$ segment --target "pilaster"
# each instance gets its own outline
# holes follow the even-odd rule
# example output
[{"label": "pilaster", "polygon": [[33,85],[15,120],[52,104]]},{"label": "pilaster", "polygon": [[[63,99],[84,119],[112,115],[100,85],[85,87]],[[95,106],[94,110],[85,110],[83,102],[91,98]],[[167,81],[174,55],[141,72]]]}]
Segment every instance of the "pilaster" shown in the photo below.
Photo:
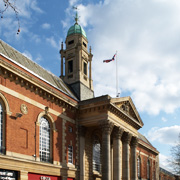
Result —
[{"label": "pilaster", "polygon": [[83,126],[79,126],[79,134],[80,142],[79,146],[80,144],[79,150],[80,155],[79,153],[80,168],[80,180],[85,180],[85,140],[86,128]]},{"label": "pilaster", "polygon": [[23,180],[28,180],[28,171],[25,171],[21,170],[20,173],[20,179]]},{"label": "pilaster", "polygon": [[137,180],[137,164],[136,160],[137,158],[136,154],[136,150],[138,143],[138,138],[136,137],[132,137],[131,146],[131,180]]},{"label": "pilaster", "polygon": [[113,134],[113,180],[120,180],[121,176],[121,138],[124,131],[124,129],[120,127],[114,127]]},{"label": "pilaster", "polygon": [[125,134],[124,132],[123,138],[123,142],[122,140],[123,144],[123,161],[122,176],[122,180],[130,180],[130,170],[129,163],[130,165],[129,160],[130,159],[129,152],[129,146],[132,136],[132,134],[128,132],[126,132]]},{"label": "pilaster", "polygon": [[102,179],[105,180],[111,180],[111,171],[110,154],[110,137],[114,124],[108,120],[104,120],[106,121],[101,121],[100,123],[102,130]]}]

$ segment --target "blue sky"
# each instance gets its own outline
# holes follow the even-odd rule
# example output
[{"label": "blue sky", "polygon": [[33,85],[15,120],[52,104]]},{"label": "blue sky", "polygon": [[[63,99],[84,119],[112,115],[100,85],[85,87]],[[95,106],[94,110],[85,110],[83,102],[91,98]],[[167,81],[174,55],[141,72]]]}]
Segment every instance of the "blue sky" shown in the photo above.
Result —
[{"label": "blue sky", "polygon": [[[74,24],[73,17],[75,13],[72,7],[78,5],[80,19],[79,24],[83,27],[86,32],[90,46],[92,46],[93,60],[92,64],[95,95],[98,96],[108,94],[115,98],[116,93],[115,62],[107,63],[102,64],[102,60],[111,58],[117,50],[118,70],[118,80],[120,96],[131,96],[136,107],[144,123],[144,127],[139,131],[147,137],[160,153],[160,164],[167,167],[169,163],[165,160],[170,158],[170,147],[175,143],[180,132],[180,70],[179,72],[180,64],[180,10],[180,0],[174,0],[100,0],[54,0],[53,2],[49,0],[44,1],[30,0],[16,0],[16,5],[19,11],[21,31],[19,35],[16,34],[18,28],[18,24],[14,13],[10,9],[4,13],[4,18],[0,19],[0,38],[7,43],[31,59],[56,75],[60,76],[60,55],[59,53],[61,41],[65,42],[67,32],[70,26]],[[0,7],[2,7],[2,0],[0,0]]]}]

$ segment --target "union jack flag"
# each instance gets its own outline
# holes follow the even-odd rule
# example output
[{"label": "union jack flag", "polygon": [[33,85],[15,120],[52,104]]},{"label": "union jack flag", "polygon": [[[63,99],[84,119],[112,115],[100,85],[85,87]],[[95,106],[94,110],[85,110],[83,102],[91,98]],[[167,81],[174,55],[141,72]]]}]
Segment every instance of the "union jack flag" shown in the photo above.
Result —
[{"label": "union jack flag", "polygon": [[115,55],[114,53],[114,56],[111,58],[113,59],[103,60],[103,63],[108,63],[115,60],[116,53]]}]

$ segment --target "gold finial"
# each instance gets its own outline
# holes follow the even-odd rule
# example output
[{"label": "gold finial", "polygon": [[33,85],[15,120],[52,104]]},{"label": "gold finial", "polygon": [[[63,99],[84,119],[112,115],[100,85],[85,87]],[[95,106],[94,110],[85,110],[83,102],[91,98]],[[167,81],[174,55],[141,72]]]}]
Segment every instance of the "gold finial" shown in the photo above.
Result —
[{"label": "gold finial", "polygon": [[76,24],[78,24],[79,19],[78,12],[78,7],[77,6],[73,6],[73,10],[74,8],[76,10],[75,23]]}]

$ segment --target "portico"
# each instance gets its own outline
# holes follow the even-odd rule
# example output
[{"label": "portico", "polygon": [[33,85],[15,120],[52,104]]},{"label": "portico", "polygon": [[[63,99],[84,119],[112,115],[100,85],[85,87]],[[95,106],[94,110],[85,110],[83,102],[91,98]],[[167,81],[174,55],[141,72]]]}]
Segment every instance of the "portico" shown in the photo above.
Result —
[{"label": "portico", "polygon": [[[116,98],[114,99],[109,96],[104,96],[80,102],[80,111],[79,122],[81,126],[86,127],[86,134],[80,138],[84,139],[80,142],[80,153],[84,147],[85,156],[81,157],[85,159],[80,162],[84,162],[84,166],[80,165],[80,166],[85,168],[79,170],[84,172],[84,176],[81,176],[80,180],[92,179],[115,180],[129,180],[131,179],[136,180],[137,174],[136,158],[137,136],[137,130],[143,126],[143,124],[134,106],[132,101],[130,97],[124,98]],[[99,137],[101,146],[101,158],[101,169],[98,173],[92,166],[93,152],[93,146],[92,139],[95,134]]]}]

